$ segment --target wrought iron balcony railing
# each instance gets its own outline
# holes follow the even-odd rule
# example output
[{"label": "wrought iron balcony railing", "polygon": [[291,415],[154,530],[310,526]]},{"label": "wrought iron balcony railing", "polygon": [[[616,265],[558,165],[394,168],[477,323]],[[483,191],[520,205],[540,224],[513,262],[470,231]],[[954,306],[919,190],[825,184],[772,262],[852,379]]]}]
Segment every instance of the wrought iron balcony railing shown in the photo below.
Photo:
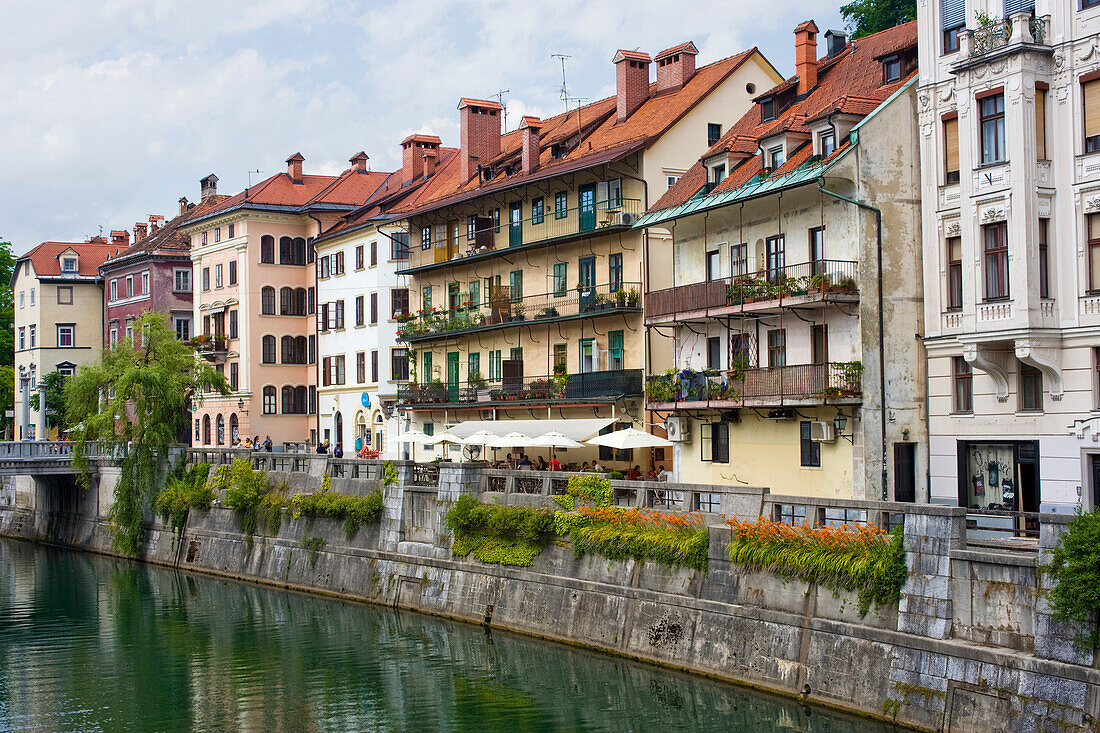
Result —
[{"label": "wrought iron balcony railing", "polygon": [[400,272],[418,271],[468,258],[486,258],[512,249],[530,247],[572,237],[624,230],[632,227],[644,211],[642,203],[639,199],[620,198],[604,201],[593,201],[586,205],[560,210],[553,209],[553,198],[546,197],[546,205],[541,215],[535,215],[513,221],[496,221],[488,217],[478,217],[474,229],[468,229],[465,222],[448,224],[444,238],[435,238],[436,228],[430,227],[431,239],[425,240],[421,230],[410,231],[409,258]]},{"label": "wrought iron balcony railing", "polygon": [[645,314],[647,318],[720,309],[723,316],[735,311],[781,306],[789,300],[802,305],[808,300],[825,300],[837,295],[858,295],[858,262],[844,260],[819,260],[811,262],[790,265],[649,292],[645,297]]},{"label": "wrought iron balcony railing", "polygon": [[569,286],[562,282],[554,292],[514,297],[510,286],[497,286],[478,302],[470,301],[468,292],[454,294],[449,308],[432,309],[406,318],[398,330],[398,338],[408,342],[419,342],[455,336],[464,333],[505,327],[541,321],[625,311],[640,311],[639,282],[619,282],[607,284],[587,286],[583,285]]},{"label": "wrought iron balcony railing", "polygon": [[224,360],[228,353],[228,338],[223,335],[200,335],[191,339],[190,343],[202,357],[212,361]]},{"label": "wrought iron balcony railing", "polygon": [[968,56],[979,57],[1008,46],[1012,43],[1041,45],[1049,45],[1049,24],[1050,16],[1038,16],[1021,13],[1013,17],[999,18],[979,15],[977,27],[967,30],[968,42]]},{"label": "wrought iron balcony railing", "polygon": [[690,370],[648,377],[646,387],[647,402],[650,408],[678,406],[713,406],[732,407],[747,405],[781,405],[789,402],[830,401],[859,398],[862,390],[862,364],[858,361],[739,369],[725,371],[713,370],[698,372]]},{"label": "wrought iron balcony railing", "polygon": [[447,382],[437,381],[421,385],[413,383],[398,386],[398,402],[405,405],[464,404],[490,406],[518,402],[529,403],[533,401],[582,401],[590,399],[640,395],[643,391],[642,369],[622,369],[546,376],[527,376],[521,375],[491,380],[480,379]]}]

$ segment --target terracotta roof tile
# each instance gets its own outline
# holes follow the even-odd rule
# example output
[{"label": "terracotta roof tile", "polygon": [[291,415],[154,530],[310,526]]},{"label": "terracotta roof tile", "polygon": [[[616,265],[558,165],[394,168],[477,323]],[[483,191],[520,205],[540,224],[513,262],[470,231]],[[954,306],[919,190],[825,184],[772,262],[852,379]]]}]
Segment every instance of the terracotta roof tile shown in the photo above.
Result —
[{"label": "terracotta roof tile", "polygon": [[655,55],[654,59],[657,60],[679,53],[685,53],[698,54],[699,52],[697,48],[693,42],[687,41],[676,46],[666,49]]},{"label": "terracotta roof tile", "polygon": [[106,261],[101,265],[101,269],[108,269],[114,264],[146,254],[188,253],[190,249],[190,237],[180,232],[179,228],[191,220],[203,216],[231,197],[226,195],[212,197],[192,206],[184,213],[164,223],[156,232],[136,241],[118,253],[112,252]]},{"label": "terracotta roof tile", "polygon": [[[785,109],[774,121],[761,122],[760,108],[749,109],[700,160],[727,152],[749,153],[755,156],[735,167],[713,193],[720,193],[740,186],[762,171],[756,144],[764,138],[784,132],[808,135],[809,124],[835,112],[864,116],[869,114],[913,76],[884,85],[881,57],[916,47],[917,23],[913,21],[860,39],[832,58],[819,59],[818,83],[805,98]],[[695,195],[707,181],[702,162],[698,162],[650,208],[651,212],[682,204]],[[788,173],[809,159],[811,148],[808,144],[790,157],[780,169],[768,175]],[[797,83],[797,77],[792,77],[756,98],[763,99],[791,90]],[[837,141],[839,150],[847,141]]]},{"label": "terracotta roof tile", "polygon": [[[78,275],[85,277],[93,277],[97,275],[99,266],[117,246],[111,244],[102,237],[96,237],[86,242],[45,242],[37,246],[19,258],[19,262],[30,259],[35,273],[39,277],[57,277],[62,275],[59,257],[62,253],[70,249],[76,252],[78,259]],[[18,266],[15,274],[19,273]]]}]

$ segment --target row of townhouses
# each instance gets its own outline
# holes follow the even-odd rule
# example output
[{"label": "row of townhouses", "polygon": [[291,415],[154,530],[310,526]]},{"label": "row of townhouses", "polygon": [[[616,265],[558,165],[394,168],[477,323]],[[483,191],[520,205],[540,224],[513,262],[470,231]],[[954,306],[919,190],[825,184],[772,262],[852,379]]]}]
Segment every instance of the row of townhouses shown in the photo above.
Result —
[{"label": "row of townhouses", "polygon": [[[784,79],[756,47],[701,66],[691,41],[657,53],[619,50],[611,60],[616,94],[546,119],[526,115],[509,131],[499,102],[461,97],[457,147],[425,132],[401,140],[401,169],[376,173],[360,151],[341,175],[309,175],[300,153],[287,158],[286,170],[230,196],[218,194],[216,176],[204,177],[196,204],[181,198],[177,217],[151,216],[148,222],[79,243],[45,242],[20,259],[15,273],[18,436],[28,440],[46,435],[34,383],[45,371],[71,372],[131,335],[133,319],[146,309],[167,313],[179,335],[227,375],[232,396],[199,395],[192,404],[190,441],[216,447],[258,434],[285,449],[319,444],[401,458],[410,452],[400,433],[561,432],[577,440],[632,426],[669,438],[672,447],[628,451],[588,448],[558,452],[563,463],[667,471],[680,482],[760,485],[815,496],[882,498],[1020,511],[1068,511],[1100,502],[1100,1],[936,0],[919,5],[919,19],[857,40],[805,21],[794,30],[795,73]],[[493,458],[477,446],[421,447],[418,457]]]}]

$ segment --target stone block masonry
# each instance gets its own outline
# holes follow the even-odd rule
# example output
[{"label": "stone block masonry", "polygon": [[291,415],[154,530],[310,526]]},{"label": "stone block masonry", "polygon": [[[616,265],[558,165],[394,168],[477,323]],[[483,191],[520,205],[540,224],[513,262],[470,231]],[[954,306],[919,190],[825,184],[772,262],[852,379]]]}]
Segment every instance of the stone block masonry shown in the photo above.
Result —
[{"label": "stone block masonry", "polygon": [[[874,609],[861,619],[854,595],[731,565],[724,554],[731,530],[712,514],[707,572],[595,556],[575,557],[568,547],[552,544],[528,568],[506,567],[451,557],[443,515],[456,498],[467,493],[503,503],[530,503],[541,496],[488,491],[488,474],[477,466],[397,464],[399,483],[384,490],[384,516],[347,539],[340,521],[317,517],[287,518],[278,535],[247,542],[232,511],[221,507],[191,514],[181,537],[155,521],[149,525],[147,561],[403,607],[578,644],[732,680],[928,730],[1095,730],[1100,673],[1074,643],[1077,630],[1053,623],[1043,597],[1047,582],[1036,570],[1045,553],[1011,553],[967,546],[964,509],[865,502],[869,517],[885,511],[903,514],[909,575],[897,607]],[[0,507],[0,534],[54,542],[98,552],[110,552],[110,531],[89,502],[42,502],[34,509]],[[738,488],[714,487],[724,493],[722,506],[762,505],[759,514],[769,515],[772,505],[816,501],[771,495],[754,488],[737,497]],[[333,479],[332,490],[360,494],[381,483],[374,472],[367,478]],[[1052,548],[1065,521],[1043,516],[1040,550]],[[302,544],[304,538],[322,537],[324,546],[312,551]],[[311,474],[303,486],[316,488],[320,477]]]}]

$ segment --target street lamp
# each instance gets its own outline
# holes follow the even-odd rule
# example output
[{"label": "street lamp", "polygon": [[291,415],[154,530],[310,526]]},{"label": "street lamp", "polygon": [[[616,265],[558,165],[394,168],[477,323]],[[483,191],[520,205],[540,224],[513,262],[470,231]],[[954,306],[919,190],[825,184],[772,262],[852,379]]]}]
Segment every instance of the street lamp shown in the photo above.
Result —
[{"label": "street lamp", "polygon": [[847,435],[843,433],[848,421],[848,417],[838,408],[838,412],[833,419],[833,424],[837,436],[845,438],[854,445],[854,433]]}]

